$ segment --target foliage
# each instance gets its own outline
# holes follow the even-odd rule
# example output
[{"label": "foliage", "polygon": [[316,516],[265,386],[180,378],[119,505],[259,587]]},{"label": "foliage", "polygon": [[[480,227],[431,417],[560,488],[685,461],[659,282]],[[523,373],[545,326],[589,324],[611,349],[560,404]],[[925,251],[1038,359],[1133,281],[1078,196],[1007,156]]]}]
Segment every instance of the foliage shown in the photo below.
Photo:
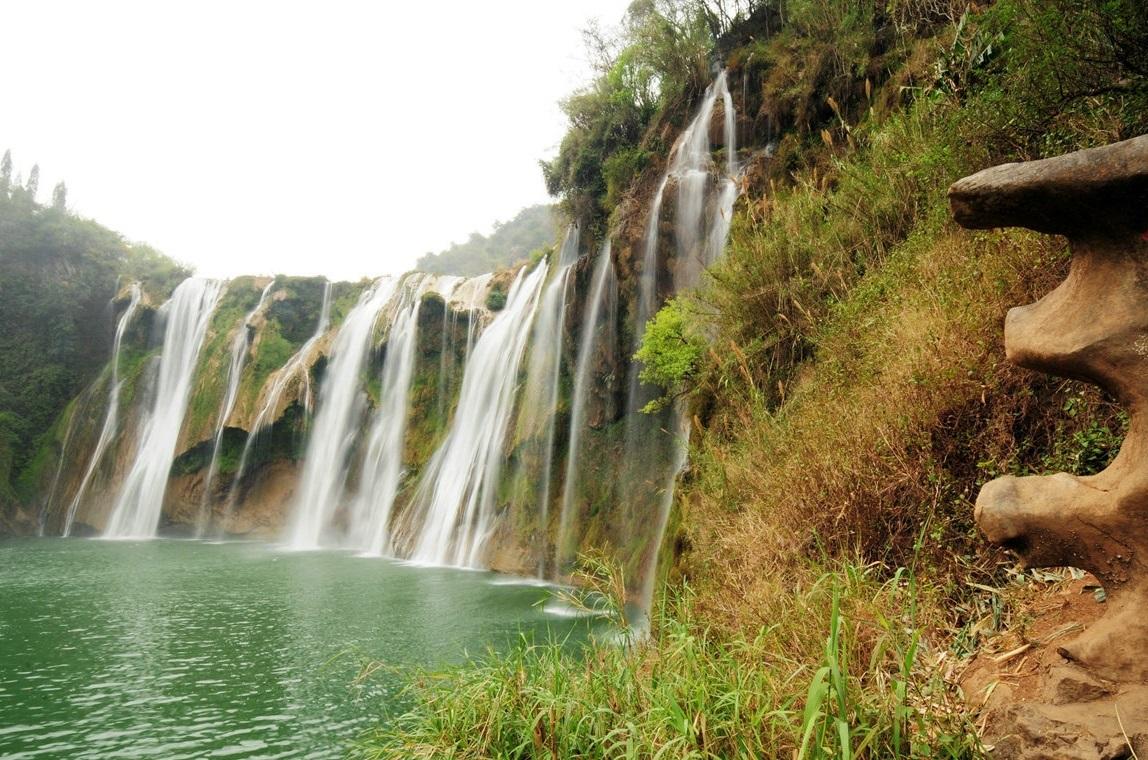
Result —
[{"label": "foliage", "polygon": [[494,287],[488,292],[485,302],[486,308],[493,312],[501,311],[505,307],[507,299],[507,293],[500,288]]},{"label": "foliage", "polygon": [[571,124],[555,159],[541,164],[549,193],[562,197],[564,209],[589,230],[599,229],[621,194],[647,165],[651,150],[663,149],[652,128],[659,119],[679,115],[703,89],[709,75],[708,56],[713,40],[699,5],[668,0],[641,0],[631,4],[621,28],[612,34],[591,26],[586,33],[589,51],[597,69],[597,78],[590,86],[573,94],[561,104]]},{"label": "foliage", "polygon": [[139,281],[145,292],[150,294],[157,303],[165,301],[170,295],[178,284],[191,275],[192,271],[189,266],[175,261],[146,244],[132,244],[126,251],[127,258],[121,270],[122,277],[129,281]]},{"label": "foliage", "polygon": [[[952,180],[996,162],[1045,155],[1145,132],[1142,2],[1002,0],[980,11],[940,0],[793,0],[733,10],[723,22],[720,2],[703,5],[700,17],[726,41],[734,94],[745,120],[747,170],[727,252],[699,293],[674,301],[650,323],[643,347],[647,376],[672,393],[692,392],[691,466],[678,490],[670,581],[694,589],[655,613],[651,639],[630,648],[605,646],[572,657],[555,645],[527,643],[507,660],[493,657],[443,675],[422,674],[411,691],[417,706],[363,741],[367,757],[977,757],[982,752],[942,676],[941,662],[976,649],[981,618],[1002,619],[999,601],[977,589],[1008,583],[1002,556],[977,538],[971,503],[982,482],[998,473],[1095,472],[1117,451],[1128,420],[1097,390],[1031,375],[1005,363],[999,328],[1007,307],[1039,298],[1064,276],[1069,258],[1061,241],[1020,231],[965,233],[951,224],[945,191]],[[667,149],[665,124],[682,115],[665,106],[652,78],[637,75],[623,45],[607,49],[597,82],[565,103],[572,124],[558,157],[544,168],[548,185],[580,219],[604,220],[621,194],[634,193]]]},{"label": "foliage", "polygon": [[[267,320],[276,324],[278,328],[277,335],[290,344],[298,347],[314,334],[322,309],[326,280],[320,276],[307,278],[278,276],[276,288],[285,288],[285,296],[274,299],[267,311]],[[282,356],[284,362],[288,356]]]},{"label": "foliage", "polygon": [[[1001,0],[988,11],[959,18],[931,44],[932,62],[916,53],[902,58],[905,68],[935,73],[909,104],[888,113],[851,111],[841,104],[840,128],[827,140],[789,142],[798,157],[788,178],[775,175],[744,197],[734,221],[729,248],[690,311],[694,331],[711,336],[712,345],[694,374],[696,429],[691,455],[694,465],[680,504],[682,524],[672,542],[683,550],[674,574],[696,579],[698,614],[733,630],[768,623],[770,577],[804,567],[813,552],[859,552],[864,560],[900,564],[916,554],[954,609],[977,603],[962,580],[977,574],[988,584],[1001,580],[998,554],[980,541],[972,524],[973,501],[980,485],[992,476],[1064,470],[1085,475],[1104,467],[1120,446],[1127,418],[1095,389],[1027,374],[1005,363],[999,326],[1008,307],[1040,298],[1065,275],[1068,257],[1062,242],[1020,231],[967,234],[951,225],[945,190],[952,180],[998,161],[1077,148],[1127,135],[1144,115],[1128,111],[1121,98],[1068,100],[1073,116],[1055,112],[1064,79],[1095,71],[1084,52],[1061,49],[1060,75],[1038,78],[1027,59],[1042,64],[1037,42],[1066,24],[1094,25],[1094,3],[1055,20],[1030,0]],[[1101,78],[1129,99],[1145,82],[1126,64]],[[1034,123],[1049,124],[1058,135],[1056,144],[1028,131]],[[1001,119],[1001,93],[1029,87],[1010,104],[1010,115]],[[893,72],[883,88],[902,87],[907,76]],[[861,96],[875,104],[891,102],[886,91]],[[942,75],[956,58],[964,61],[962,74]]]},{"label": "foliage", "polygon": [[73,215],[60,206],[41,206],[34,201],[35,186],[15,183],[9,153],[0,164],[0,325],[0,357],[0,456],[5,471],[0,472],[0,510],[12,503],[11,485],[20,477],[34,450],[37,438],[48,429],[70,400],[98,374],[110,355],[114,319],[109,303],[125,279],[140,278],[162,290],[186,273],[180,266],[147,247],[127,244],[119,235],[93,222]]},{"label": "foliage", "polygon": [[364,738],[355,754],[363,758],[484,757],[837,758],[969,758],[982,756],[971,728],[938,674],[937,653],[926,632],[935,621],[922,617],[918,588],[909,572],[884,573],[878,567],[843,563],[782,583],[787,591],[773,595],[771,624],[730,637],[717,636],[703,619],[692,616],[688,593],[656,611],[651,638],[625,647],[603,643],[573,654],[559,642],[525,642],[509,655],[494,655],[445,673],[417,674],[409,693],[416,706]]},{"label": "foliage", "polygon": [[554,207],[549,205],[537,205],[523,209],[509,222],[495,222],[493,231],[487,236],[474,231],[465,243],[455,244],[440,253],[425,253],[416,263],[416,270],[433,273],[473,276],[512,266],[530,257],[535,250],[553,244],[558,234],[558,225]]},{"label": "foliage", "polygon": [[1137,0],[1002,0],[983,16],[962,27],[956,46],[966,40],[992,36],[999,40],[1000,53],[984,75],[971,81],[961,94],[973,101],[964,116],[969,138],[985,143],[994,160],[1017,160],[1053,155],[1080,147],[1102,144],[1148,132],[1148,6]]},{"label": "foliage", "polygon": [[663,396],[648,403],[642,411],[653,412],[661,410],[675,397],[683,394],[689,390],[705,350],[705,343],[701,336],[691,330],[691,320],[685,312],[687,302],[682,296],[669,300],[649,322],[643,336],[642,344],[634,359],[642,363],[640,378],[643,382],[658,386],[666,392]]}]

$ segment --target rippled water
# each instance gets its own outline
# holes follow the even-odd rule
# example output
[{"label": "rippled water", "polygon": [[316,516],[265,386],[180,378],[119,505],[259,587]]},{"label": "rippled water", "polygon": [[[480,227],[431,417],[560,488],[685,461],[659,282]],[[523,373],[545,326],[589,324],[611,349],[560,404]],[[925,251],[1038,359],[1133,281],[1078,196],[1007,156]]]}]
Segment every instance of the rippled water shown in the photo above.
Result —
[{"label": "rippled water", "polygon": [[[339,757],[362,730],[380,721],[387,710],[400,709],[405,668],[458,662],[491,646],[506,646],[521,633],[585,636],[582,624],[545,613],[548,590],[485,573],[413,567],[336,552],[288,553],[258,544],[214,544],[186,541],[117,542],[67,539],[0,540],[0,758]],[[363,664],[373,659],[390,665],[360,684],[353,683]]]}]

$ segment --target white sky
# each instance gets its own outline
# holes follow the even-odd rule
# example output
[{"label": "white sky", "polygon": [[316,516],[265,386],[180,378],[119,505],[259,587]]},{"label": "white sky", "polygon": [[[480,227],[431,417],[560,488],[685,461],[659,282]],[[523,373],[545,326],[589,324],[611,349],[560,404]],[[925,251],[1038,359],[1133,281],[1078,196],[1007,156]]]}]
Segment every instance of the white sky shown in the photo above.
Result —
[{"label": "white sky", "polygon": [[537,160],[553,156],[566,126],[557,101],[590,78],[579,32],[592,17],[612,26],[620,20],[629,0],[511,0],[427,3],[250,1],[165,2],[0,0],[6,75],[0,88],[0,151],[11,148],[16,169],[26,174],[34,162],[41,166],[40,201],[47,202],[55,182],[66,180],[71,209],[193,266],[203,275],[322,274],[338,279],[405,271],[421,255],[511,218],[522,206],[548,201]]}]

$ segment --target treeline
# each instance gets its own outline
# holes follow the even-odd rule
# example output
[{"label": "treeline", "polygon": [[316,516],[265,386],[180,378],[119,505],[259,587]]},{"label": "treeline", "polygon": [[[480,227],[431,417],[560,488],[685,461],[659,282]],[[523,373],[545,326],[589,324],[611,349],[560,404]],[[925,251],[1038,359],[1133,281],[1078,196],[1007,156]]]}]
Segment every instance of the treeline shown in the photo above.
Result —
[{"label": "treeline", "polygon": [[537,205],[523,209],[507,223],[495,222],[493,232],[487,236],[474,231],[465,243],[457,243],[438,254],[427,252],[416,263],[415,268],[420,271],[439,274],[474,276],[513,265],[526,259],[537,250],[552,245],[556,239],[558,230],[554,207],[550,205]]},{"label": "treeline", "polygon": [[0,164],[0,326],[0,468],[0,515],[17,503],[30,497],[31,484],[20,482],[39,437],[49,429],[71,399],[96,377],[109,358],[113,327],[110,301],[128,280],[140,280],[154,299],[163,297],[190,272],[148,246],[127,243],[118,233],[68,212],[66,188],[62,182],[55,186],[49,205],[38,203],[39,167],[33,166],[25,179],[14,173],[11,153],[6,151]]}]

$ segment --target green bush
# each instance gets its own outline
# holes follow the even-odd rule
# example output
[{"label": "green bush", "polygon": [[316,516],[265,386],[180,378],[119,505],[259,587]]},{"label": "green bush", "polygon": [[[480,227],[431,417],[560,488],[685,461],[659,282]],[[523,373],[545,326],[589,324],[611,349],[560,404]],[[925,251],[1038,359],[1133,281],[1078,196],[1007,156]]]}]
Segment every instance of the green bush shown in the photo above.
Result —
[{"label": "green bush", "polygon": [[485,301],[486,308],[493,312],[501,311],[505,307],[507,299],[507,294],[504,290],[497,288],[492,288],[488,294]]},{"label": "green bush", "polygon": [[651,413],[661,410],[676,397],[685,394],[690,388],[705,350],[705,343],[701,336],[692,331],[691,325],[697,323],[685,311],[685,300],[681,297],[669,300],[648,323],[643,338],[642,344],[634,359],[642,363],[640,378],[643,382],[658,386],[665,391],[664,395],[648,403],[642,411]]},{"label": "green bush", "polygon": [[699,5],[665,0],[642,0],[631,4],[621,29],[614,37],[591,28],[588,33],[591,56],[598,66],[598,77],[590,87],[577,92],[561,103],[571,125],[554,159],[541,165],[549,193],[561,197],[568,215],[584,224],[584,231],[602,232],[607,217],[628,183],[647,164],[643,143],[657,140],[652,127],[658,119],[680,118],[709,80],[709,53],[714,44],[704,11]]}]

